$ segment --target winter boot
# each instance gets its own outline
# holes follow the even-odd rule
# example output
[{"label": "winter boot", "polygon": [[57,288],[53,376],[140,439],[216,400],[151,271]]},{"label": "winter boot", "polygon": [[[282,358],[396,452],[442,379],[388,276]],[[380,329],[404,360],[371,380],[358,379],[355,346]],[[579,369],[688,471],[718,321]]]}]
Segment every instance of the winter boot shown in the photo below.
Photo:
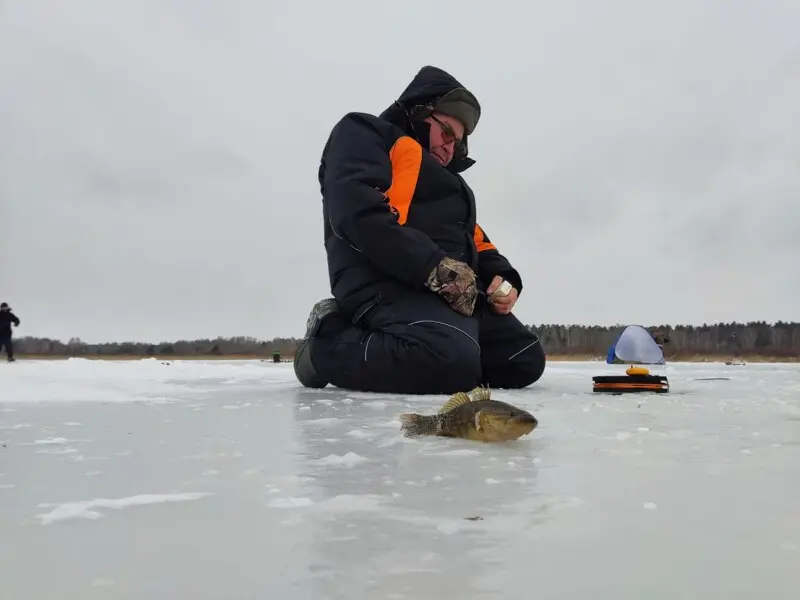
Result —
[{"label": "winter boot", "polygon": [[295,374],[298,380],[303,386],[311,388],[323,388],[330,383],[320,376],[312,364],[310,353],[310,345],[311,341],[317,333],[324,319],[338,312],[338,304],[334,298],[327,298],[315,303],[307,320],[307,329],[304,338],[299,342],[293,363]]}]

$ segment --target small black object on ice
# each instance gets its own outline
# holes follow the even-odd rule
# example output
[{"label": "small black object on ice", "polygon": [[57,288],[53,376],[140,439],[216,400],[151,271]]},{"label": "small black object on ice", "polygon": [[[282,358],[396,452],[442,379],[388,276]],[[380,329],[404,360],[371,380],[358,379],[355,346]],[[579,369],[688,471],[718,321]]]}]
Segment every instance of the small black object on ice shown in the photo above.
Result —
[{"label": "small black object on ice", "polygon": [[669,393],[669,383],[666,376],[654,375],[649,374],[649,370],[645,368],[632,366],[626,371],[626,375],[593,376],[593,392],[622,393],[631,393],[644,392]]}]

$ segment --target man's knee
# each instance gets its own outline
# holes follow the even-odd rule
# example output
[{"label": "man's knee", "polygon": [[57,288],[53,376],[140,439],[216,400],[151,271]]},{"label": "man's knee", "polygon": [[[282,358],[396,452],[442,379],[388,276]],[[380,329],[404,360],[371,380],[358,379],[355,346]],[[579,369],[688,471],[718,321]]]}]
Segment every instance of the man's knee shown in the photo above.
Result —
[{"label": "man's knee", "polygon": [[474,337],[459,327],[437,322],[419,322],[408,327],[408,376],[412,378],[421,393],[453,393],[459,391],[467,391],[479,385],[482,371],[480,346]]},{"label": "man's knee", "polygon": [[546,357],[538,335],[514,318],[495,317],[492,321],[487,321],[482,332],[483,362],[484,369],[483,382],[493,387],[515,389],[527,387],[540,379],[545,369]]},{"label": "man's knee", "polygon": [[546,364],[546,358],[544,350],[538,339],[529,343],[530,345],[524,348],[515,356],[509,360],[512,370],[509,376],[509,387],[518,388],[526,387],[536,382],[540,379],[544,372]]},{"label": "man's knee", "polygon": [[472,389],[479,384],[481,373],[481,351],[479,341],[479,328],[476,320],[460,315],[454,311],[439,298],[429,293],[413,293],[380,307],[372,316],[372,325],[391,337],[403,349],[395,353],[397,369],[403,371],[403,376],[409,378],[409,388],[421,393],[448,393]]},{"label": "man's knee", "polygon": [[478,386],[481,378],[482,369],[480,349],[478,345],[454,338],[452,345],[433,350],[432,355],[429,359],[429,366],[430,376],[441,382],[439,386],[443,393],[454,393],[460,391],[468,391]]}]

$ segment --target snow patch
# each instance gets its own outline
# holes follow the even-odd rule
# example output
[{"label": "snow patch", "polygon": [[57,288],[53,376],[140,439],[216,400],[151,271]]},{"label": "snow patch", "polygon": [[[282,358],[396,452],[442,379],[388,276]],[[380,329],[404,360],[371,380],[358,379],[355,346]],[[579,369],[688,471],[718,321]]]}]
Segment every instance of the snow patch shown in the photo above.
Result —
[{"label": "snow patch", "polygon": [[210,493],[193,492],[195,493],[161,494],[141,494],[129,497],[112,499],[108,498],[99,498],[85,501],[62,503],[39,503],[40,508],[56,507],[51,511],[37,515],[42,525],[48,525],[60,521],[80,518],[90,520],[94,520],[102,518],[104,514],[92,509],[103,508],[118,510],[130,507],[164,503],[183,502],[197,500],[210,495]]},{"label": "snow patch", "polygon": [[35,451],[38,454],[51,454],[55,455],[64,454],[72,454],[78,452],[77,448],[67,447],[68,448],[56,449],[43,449]]},{"label": "snow patch", "polygon": [[60,438],[47,438],[39,440],[36,440],[32,443],[35,445],[40,445],[63,444],[67,444],[71,441],[64,438],[58,437]]},{"label": "snow patch", "polygon": [[352,430],[346,433],[347,436],[359,439],[369,439],[373,437],[373,435],[366,431],[359,429],[355,430]]},{"label": "snow patch", "polygon": [[314,504],[313,499],[302,497],[299,498],[295,497],[286,497],[282,498],[277,498],[269,502],[267,505],[272,508],[290,508],[310,506]]},{"label": "snow patch", "polygon": [[323,466],[331,466],[351,468],[355,466],[369,461],[369,459],[351,451],[343,455],[332,454],[314,461],[317,464]]}]

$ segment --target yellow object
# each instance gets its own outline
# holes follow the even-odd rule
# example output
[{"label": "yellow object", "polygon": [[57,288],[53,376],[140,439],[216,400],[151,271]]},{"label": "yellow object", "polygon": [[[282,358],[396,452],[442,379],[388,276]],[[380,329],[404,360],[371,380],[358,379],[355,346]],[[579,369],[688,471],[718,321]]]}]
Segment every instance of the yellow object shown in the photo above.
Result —
[{"label": "yellow object", "polygon": [[631,366],[626,370],[626,374],[630,376],[633,375],[649,375],[649,369],[643,367],[639,367]]}]

